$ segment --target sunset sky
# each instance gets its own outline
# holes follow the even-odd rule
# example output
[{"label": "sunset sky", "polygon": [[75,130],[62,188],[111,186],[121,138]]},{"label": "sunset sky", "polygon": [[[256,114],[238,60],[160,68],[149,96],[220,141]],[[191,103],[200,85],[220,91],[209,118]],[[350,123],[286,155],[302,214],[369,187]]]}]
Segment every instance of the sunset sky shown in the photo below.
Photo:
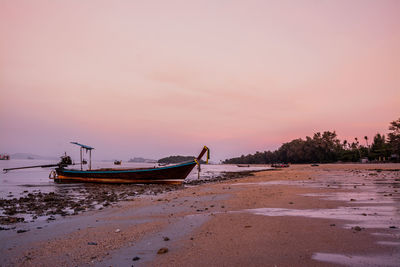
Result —
[{"label": "sunset sky", "polygon": [[194,155],[205,145],[210,146],[214,161],[245,154],[277,148],[284,142],[325,130],[337,131],[340,139],[353,140],[367,135],[371,140],[377,132],[386,134],[390,121],[400,118],[400,1],[343,1],[253,1],[185,0],[181,1],[41,0],[0,0],[0,153],[28,152],[56,156],[65,151],[75,151],[69,141],[78,141],[95,147],[95,159],[127,159],[137,156],[156,159],[173,154]]}]

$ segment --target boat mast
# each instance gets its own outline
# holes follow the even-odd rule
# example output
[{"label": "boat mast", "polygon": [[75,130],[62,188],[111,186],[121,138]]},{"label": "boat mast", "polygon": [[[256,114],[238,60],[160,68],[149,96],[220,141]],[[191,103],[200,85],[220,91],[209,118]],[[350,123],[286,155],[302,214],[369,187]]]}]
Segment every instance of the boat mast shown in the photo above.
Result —
[{"label": "boat mast", "polygon": [[80,162],[81,170],[83,170],[83,162],[82,157],[83,159],[82,152],[82,147],[80,147]]}]

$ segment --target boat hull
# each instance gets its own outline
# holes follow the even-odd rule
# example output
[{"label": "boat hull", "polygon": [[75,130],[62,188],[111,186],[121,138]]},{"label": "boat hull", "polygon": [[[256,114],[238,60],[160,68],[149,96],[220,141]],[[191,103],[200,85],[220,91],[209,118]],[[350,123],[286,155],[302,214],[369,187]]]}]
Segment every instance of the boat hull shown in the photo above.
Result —
[{"label": "boat hull", "polygon": [[174,184],[181,184],[196,165],[195,161],[191,162],[176,165],[158,168],[142,169],[110,169],[88,170],[84,171],[61,168],[57,168],[56,171],[57,175],[53,178],[55,182],[63,183],[64,182],[76,182],[108,183],[120,184],[129,183],[151,183]]}]

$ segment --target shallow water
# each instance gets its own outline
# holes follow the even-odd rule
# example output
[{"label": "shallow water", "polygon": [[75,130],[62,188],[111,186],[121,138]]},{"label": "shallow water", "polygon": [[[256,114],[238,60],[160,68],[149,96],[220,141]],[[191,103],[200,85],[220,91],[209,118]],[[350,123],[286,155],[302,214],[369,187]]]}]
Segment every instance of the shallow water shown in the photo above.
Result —
[{"label": "shallow water", "polygon": [[[0,198],[17,198],[24,194],[37,192],[39,191],[43,193],[58,192],[64,188],[79,189],[83,184],[57,184],[52,181],[54,180],[49,179],[49,174],[52,168],[39,168],[16,170],[5,173],[1,171],[5,168],[10,168],[26,166],[52,164],[56,163],[55,161],[39,160],[2,160],[0,163]],[[236,165],[206,165],[201,165],[200,180],[208,180],[222,175],[223,172],[232,172],[256,170],[272,169],[268,166],[237,167]],[[123,162],[122,165],[117,166],[110,162],[96,161],[92,163],[92,169],[101,168],[129,168],[156,167],[157,163],[137,163]],[[197,167],[195,167],[186,179],[186,181],[198,180],[198,174]],[[75,168],[79,168],[79,166],[75,166]]]},{"label": "shallow water", "polygon": [[400,225],[400,218],[397,208],[392,206],[361,206],[359,207],[339,207],[335,209],[294,209],[272,208],[267,208],[249,209],[244,211],[258,215],[271,216],[294,216],[314,218],[331,219],[351,221],[343,226],[346,228],[351,228],[357,226],[364,228],[387,229],[392,226]]},{"label": "shallow water", "polygon": [[[48,178],[50,169],[35,168],[31,169],[14,170],[7,173],[1,173],[0,180],[0,224],[5,225],[15,222],[15,217],[26,222],[57,220],[60,216],[74,215],[91,210],[99,210],[111,205],[115,204],[119,201],[128,200],[143,195],[156,195],[159,193],[183,188],[182,186],[166,185],[114,184],[69,183],[65,184],[54,183],[53,180]],[[266,167],[240,168],[234,165],[202,165],[200,175],[200,180],[207,180],[221,176],[223,172],[229,172],[255,170],[266,169]],[[39,160],[12,160],[10,161],[0,161],[0,168],[11,168],[21,166],[26,166],[52,164],[51,162]],[[105,168],[110,167],[117,168],[139,168],[144,167],[151,168],[156,167],[154,163],[126,163],[119,166],[114,166],[113,162],[93,162],[93,168]],[[196,167],[189,175],[186,181],[197,180],[199,175]],[[4,230],[11,229],[9,225]]]},{"label": "shallow water", "polygon": [[344,226],[347,228],[358,226],[366,228],[388,228],[392,226],[400,229],[400,189],[399,172],[389,172],[377,174],[375,171],[364,171],[355,173],[342,171],[336,174],[331,174],[327,173],[314,179],[297,181],[280,180],[274,181],[254,183],[237,183],[236,186],[269,186],[278,185],[297,186],[326,189],[332,192],[302,194],[303,196],[310,197],[318,197],[322,199],[347,202],[349,206],[342,206],[335,209],[293,209],[271,208],[263,208],[246,210],[246,212],[267,216],[299,216],[303,217],[345,220],[350,222]]},{"label": "shallow water", "polygon": [[[17,170],[10,171],[6,173],[1,171],[5,168],[12,168],[17,167],[39,165],[54,164],[54,161],[38,160],[10,160],[6,161],[0,161],[0,198],[17,198],[25,194],[38,192],[47,193],[52,192],[59,193],[68,188],[75,189],[77,193],[82,184],[57,184],[51,179],[49,179],[51,168],[37,168]],[[114,167],[113,162],[93,162],[92,168],[101,168]],[[148,164],[126,163],[124,167],[128,167],[132,166],[132,168],[141,167],[154,167],[154,164]],[[79,166],[75,166],[75,168],[79,168]]]}]

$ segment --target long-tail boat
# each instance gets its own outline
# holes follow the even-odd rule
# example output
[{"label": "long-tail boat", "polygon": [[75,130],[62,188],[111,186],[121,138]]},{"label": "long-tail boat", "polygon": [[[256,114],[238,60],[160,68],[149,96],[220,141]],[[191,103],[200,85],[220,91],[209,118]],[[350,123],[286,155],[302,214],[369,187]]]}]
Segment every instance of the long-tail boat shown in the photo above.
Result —
[{"label": "long-tail boat", "polygon": [[[81,182],[104,183],[156,183],[181,184],[189,174],[195,166],[200,164],[200,160],[207,151],[207,164],[210,155],[208,147],[204,146],[197,158],[193,158],[193,160],[174,165],[162,167],[129,169],[115,168],[91,169],[91,158],[88,170],[83,170],[81,165],[81,170],[73,169],[68,169],[63,166],[57,167],[50,178],[54,179],[55,182]],[[94,148],[74,142],[73,143],[81,147],[81,162],[82,160],[82,151],[85,150],[90,152]]]}]

